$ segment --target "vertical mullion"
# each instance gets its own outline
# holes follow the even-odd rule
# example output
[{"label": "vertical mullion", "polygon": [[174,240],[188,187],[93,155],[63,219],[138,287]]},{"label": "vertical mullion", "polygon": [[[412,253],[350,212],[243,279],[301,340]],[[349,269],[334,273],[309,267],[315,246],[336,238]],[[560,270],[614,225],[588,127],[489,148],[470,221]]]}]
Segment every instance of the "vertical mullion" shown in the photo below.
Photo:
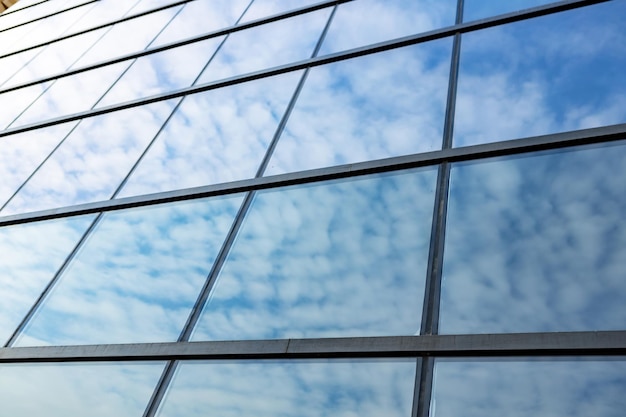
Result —
[{"label": "vertical mullion", "polygon": [[[449,162],[443,162],[438,169],[438,173],[433,214],[424,299],[422,319],[420,335],[429,335],[438,333],[441,285],[447,211],[449,192],[450,172],[451,166]],[[446,108],[442,144],[442,149],[450,149],[452,145],[460,56],[461,40],[461,33],[457,32],[453,37],[453,41]],[[429,417],[432,394],[435,358],[429,356],[418,359],[417,376],[420,382],[416,385],[413,411],[413,417]],[[462,24],[463,18],[464,0],[457,0],[457,6],[455,24]]]}]

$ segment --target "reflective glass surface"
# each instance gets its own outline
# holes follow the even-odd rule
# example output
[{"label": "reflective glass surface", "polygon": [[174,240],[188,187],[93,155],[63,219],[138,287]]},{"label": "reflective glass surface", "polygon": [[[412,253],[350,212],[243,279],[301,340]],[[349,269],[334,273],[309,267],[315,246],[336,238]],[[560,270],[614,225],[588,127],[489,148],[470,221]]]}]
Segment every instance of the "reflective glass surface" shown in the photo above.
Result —
[{"label": "reflective glass surface", "polygon": [[141,416],[150,398],[164,365],[160,363],[122,364],[123,363],[89,364],[30,364],[0,365],[0,401],[2,405],[3,414],[17,417],[26,416],[47,416],[51,417],[78,416],[108,417],[113,416],[134,417]]},{"label": "reflective glass surface", "polygon": [[219,250],[241,201],[239,196],[227,198],[204,200],[107,213],[64,273],[53,291],[20,336],[16,346],[176,341]]},{"label": "reflective glass surface", "polygon": [[437,360],[435,366],[433,394],[430,415],[434,417],[486,417],[560,416],[583,417],[591,415],[601,417],[622,417],[626,404],[626,360],[622,358],[591,358],[544,358],[540,360],[522,359],[477,361]]},{"label": "reflective glass surface", "polygon": [[482,0],[464,0],[464,7],[463,20],[466,22],[478,19],[486,18],[500,14],[518,11],[525,9],[552,3],[558,2],[554,0],[508,0],[504,1]]},{"label": "reflective glass surface", "polygon": [[71,123],[5,137],[0,139],[0,179],[0,208],[4,205],[45,159],[54,148],[71,129],[75,123]]},{"label": "reflective glass surface", "polygon": [[108,199],[112,196],[152,138],[156,135],[162,124],[173,108],[174,102],[160,102],[149,105],[116,112],[82,120],[80,124],[65,137],[61,138],[63,142],[20,191],[1,212],[3,215],[40,210]]},{"label": "reflective glass surface", "polygon": [[[4,346],[10,337],[67,257],[89,225],[94,216],[86,216],[53,221],[43,222],[0,228],[0,289],[0,346]],[[0,383],[1,388],[0,392],[5,391],[5,386]]]},{"label": "reflective glass surface", "polygon": [[330,166],[422,152],[441,148],[451,48],[451,41],[446,39],[438,41],[312,68],[268,167],[267,174],[275,174]]},{"label": "reflective glass surface", "polygon": [[230,34],[218,52],[200,78],[199,83],[207,82],[273,67],[305,59],[310,58],[326,23],[330,12],[327,8],[318,11],[278,21],[265,25]]},{"label": "reflective glass surface", "polygon": [[440,333],[478,333],[605,330],[624,330],[626,326],[626,282],[623,278],[626,274],[626,195],[623,191],[626,183],[626,145],[578,149],[569,151],[456,165],[452,168],[444,260],[440,322]]},{"label": "reflective glass surface", "polygon": [[292,95],[301,72],[296,72],[185,97],[183,102],[131,176],[119,195],[121,197],[218,183],[254,177],[273,137],[281,117]]},{"label": "reflective glass surface", "polygon": [[420,325],[436,171],[424,170],[266,191],[257,194],[209,298],[193,336],[193,340],[245,339],[393,335],[416,334]]},{"label": "reflective glass surface", "polygon": [[157,415],[161,417],[218,415],[222,417],[249,416],[312,416],[410,416],[416,365],[413,359],[366,361],[355,360],[313,361],[296,361],[230,362],[216,361],[208,363],[183,362]]},{"label": "reflective glass surface", "polygon": [[456,12],[456,0],[360,0],[341,4],[338,8],[319,55],[321,55],[414,34],[454,24]]},{"label": "reflective glass surface", "polygon": [[626,1],[618,0],[566,12],[484,30],[463,35],[454,134],[454,145],[461,146],[622,123],[626,121],[626,78],[622,75],[626,62],[626,32],[622,30],[623,17],[626,13]]}]

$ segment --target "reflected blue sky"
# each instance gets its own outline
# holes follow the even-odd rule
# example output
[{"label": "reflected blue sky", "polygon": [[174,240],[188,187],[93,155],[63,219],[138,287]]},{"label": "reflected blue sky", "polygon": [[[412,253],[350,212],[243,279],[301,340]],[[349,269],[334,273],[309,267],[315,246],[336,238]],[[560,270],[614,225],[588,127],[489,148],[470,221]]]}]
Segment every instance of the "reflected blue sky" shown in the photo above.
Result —
[{"label": "reflected blue sky", "polygon": [[460,146],[622,123],[626,121],[626,80],[622,75],[626,60],[626,34],[622,29],[622,18],[626,13],[626,1],[616,0],[557,14],[484,30],[463,35],[453,144]]},{"label": "reflected blue sky", "polygon": [[455,165],[452,169],[444,261],[440,323],[441,333],[475,333],[594,330],[625,330],[626,312],[623,307],[626,299],[626,225],[623,215],[626,211],[626,198],[623,190],[626,183],[626,145],[589,148],[531,156]]},{"label": "reflected blue sky", "polygon": [[16,346],[175,341],[178,337],[226,235],[241,201],[240,196],[227,197],[123,211],[106,214],[63,275],[53,291],[19,338]]},{"label": "reflected blue sky", "polygon": [[21,321],[48,284],[74,247],[93,219],[93,215],[67,219],[0,228],[0,289],[0,346],[4,346]]},{"label": "reflected blue sky", "polygon": [[141,416],[148,402],[164,366],[162,362],[126,364],[118,363],[96,364],[91,363],[71,364],[0,364],[0,401],[3,415],[20,416],[41,416],[58,417],[87,415],[95,417],[108,417],[112,416],[133,417]]},{"label": "reflected blue sky", "polygon": [[440,149],[442,140],[443,121],[451,51],[451,39],[437,41],[346,61],[311,69],[308,77],[267,169],[267,174],[276,174],[383,158]]},{"label": "reflected blue sky", "polygon": [[544,358],[540,360],[527,360],[520,359],[483,361],[437,360],[435,367],[433,397],[430,415],[434,417],[498,417],[502,416],[523,417],[531,415],[585,417],[591,415],[601,417],[621,417],[626,407],[626,363],[623,358],[574,358],[568,359]]},{"label": "reflected blue sky", "polygon": [[157,415],[161,417],[218,415],[222,417],[235,417],[253,415],[261,417],[280,416],[326,416],[330,415],[346,417],[390,416],[409,417],[411,413],[412,398],[416,364],[414,359],[401,360],[353,361],[330,360],[278,362],[272,361],[227,362],[223,361],[205,362],[183,362],[180,367]]},{"label": "reflected blue sky", "polygon": [[218,279],[192,338],[200,340],[359,336],[414,334],[419,331],[436,171],[426,170],[363,178],[312,186],[294,187],[258,193]]},{"label": "reflected blue sky", "polygon": [[529,8],[557,2],[556,0],[508,0],[504,1],[482,0],[464,0],[464,5],[463,20],[466,22],[478,19],[487,18],[500,14],[518,11]]}]

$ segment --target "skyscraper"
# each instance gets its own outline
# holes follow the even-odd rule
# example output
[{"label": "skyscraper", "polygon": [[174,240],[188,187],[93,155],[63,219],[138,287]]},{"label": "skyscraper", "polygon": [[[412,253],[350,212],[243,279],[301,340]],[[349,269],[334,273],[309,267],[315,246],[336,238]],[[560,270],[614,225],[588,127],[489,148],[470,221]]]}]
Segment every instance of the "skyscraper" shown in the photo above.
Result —
[{"label": "skyscraper", "polygon": [[626,406],[626,266],[626,79],[626,33],[622,30],[626,1],[326,0],[21,0],[0,16],[0,254],[0,405],[5,415],[176,416],[475,416],[580,415],[621,416]]}]

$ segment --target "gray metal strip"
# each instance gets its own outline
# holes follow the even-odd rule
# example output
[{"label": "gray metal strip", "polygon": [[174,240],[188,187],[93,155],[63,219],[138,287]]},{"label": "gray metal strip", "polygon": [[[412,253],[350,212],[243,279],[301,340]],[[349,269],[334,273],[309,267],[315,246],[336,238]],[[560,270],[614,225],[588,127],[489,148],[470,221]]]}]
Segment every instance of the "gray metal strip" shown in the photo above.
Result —
[{"label": "gray metal strip", "polygon": [[284,186],[310,183],[332,179],[347,178],[376,173],[389,172],[411,168],[432,166],[445,162],[459,162],[501,156],[507,156],[546,150],[552,150],[590,144],[601,144],[626,139],[626,123],[615,125],[567,132],[443,150],[338,166],[244,180],[179,190],[91,203],[21,214],[0,217],[0,227],[51,219],[165,203],[265,189]]},{"label": "gray metal strip", "polygon": [[593,331],[585,332],[451,335],[369,337],[314,339],[296,339],[233,341],[189,342],[101,345],[29,347],[0,348],[0,363],[34,362],[133,361],[172,360],[259,359],[401,357],[431,356],[436,357],[484,357],[591,356],[626,355],[626,331]]}]

